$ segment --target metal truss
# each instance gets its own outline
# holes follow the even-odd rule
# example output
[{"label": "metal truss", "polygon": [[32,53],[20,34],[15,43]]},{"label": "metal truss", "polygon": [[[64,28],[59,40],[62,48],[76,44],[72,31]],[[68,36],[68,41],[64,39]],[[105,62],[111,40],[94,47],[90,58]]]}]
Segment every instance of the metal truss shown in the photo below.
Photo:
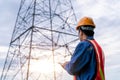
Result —
[{"label": "metal truss", "polygon": [[[77,22],[74,10],[72,4],[71,0],[21,0],[20,7],[18,12],[16,21],[9,47],[9,48],[4,65],[2,73],[1,78],[0,80],[66,80],[62,77],[64,77],[63,71],[61,71],[57,72],[56,68],[57,69],[55,64],[61,59],[66,60],[64,59],[70,56],[71,56],[75,46],[78,41],[77,32],[76,34],[75,28],[76,22]],[[31,70],[32,66],[31,66],[33,61],[37,62],[41,61],[42,60],[52,61],[54,68],[52,72],[48,74],[47,74],[40,72],[35,72]]]}]

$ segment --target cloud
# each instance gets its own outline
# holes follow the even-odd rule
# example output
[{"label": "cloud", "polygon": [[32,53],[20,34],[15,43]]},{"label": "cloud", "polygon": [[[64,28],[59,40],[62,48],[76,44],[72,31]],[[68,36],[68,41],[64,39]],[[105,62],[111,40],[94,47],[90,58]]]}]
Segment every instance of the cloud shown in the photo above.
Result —
[{"label": "cloud", "polygon": [[120,15],[117,14],[120,12],[120,10],[117,10],[120,8],[119,3],[120,5],[120,1],[114,1],[116,0],[109,2],[111,1],[101,0],[97,0],[99,1],[93,0],[88,0],[80,1],[82,0],[77,0],[77,4],[78,6],[74,8],[76,8],[78,13],[81,13],[81,16],[85,16],[86,15],[96,18],[105,17],[110,19]]},{"label": "cloud", "polygon": [[[117,44],[120,44],[120,42],[118,42],[119,39],[118,36],[114,35],[115,31],[110,30],[110,32],[108,32],[106,30],[103,32],[103,34],[101,34],[100,36],[97,36],[97,40],[101,45],[103,47],[103,49],[106,55],[114,54],[120,52],[119,47],[120,47],[120,45]],[[117,42],[116,42],[117,41]]]},{"label": "cloud", "polygon": [[8,47],[4,46],[0,46],[0,53],[3,53],[7,51],[8,49]]},{"label": "cloud", "polygon": [[0,34],[1,32],[0,36],[1,40],[0,38],[0,45],[4,45],[8,46],[8,44],[9,44],[12,33],[14,27],[15,21],[15,19],[17,15],[19,4],[20,1],[16,0],[11,0],[13,1],[9,0],[6,1],[2,0],[1,0],[0,3],[0,8],[1,6],[0,10],[1,12],[0,13],[1,17],[0,22],[1,27],[0,28]]},{"label": "cloud", "polygon": [[120,73],[120,60],[119,62],[120,54],[118,53],[115,55],[113,54],[106,57],[107,58],[106,63],[105,71],[106,69],[105,73],[106,71],[106,80],[114,80],[112,79],[116,80],[120,79],[119,77]]},{"label": "cloud", "polygon": [[6,56],[6,55],[8,48],[9,47],[4,46],[0,46],[0,76],[3,68],[3,67]]},{"label": "cloud", "polygon": [[5,58],[6,58],[6,54],[8,50],[8,47],[4,46],[0,46],[0,68],[3,66]]}]

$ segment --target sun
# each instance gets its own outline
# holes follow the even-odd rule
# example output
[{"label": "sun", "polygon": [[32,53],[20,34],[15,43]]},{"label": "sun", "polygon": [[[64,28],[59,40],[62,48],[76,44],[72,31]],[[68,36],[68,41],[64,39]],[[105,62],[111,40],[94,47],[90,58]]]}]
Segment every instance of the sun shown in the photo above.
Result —
[{"label": "sun", "polygon": [[[54,71],[54,68],[55,68],[56,73],[57,72],[60,72],[61,70],[61,66],[58,64],[57,63],[53,64],[53,62],[48,60],[41,60],[37,61],[35,60],[31,60],[30,71],[33,72],[45,74],[48,74]],[[54,66],[55,66],[56,67],[54,67]]]}]

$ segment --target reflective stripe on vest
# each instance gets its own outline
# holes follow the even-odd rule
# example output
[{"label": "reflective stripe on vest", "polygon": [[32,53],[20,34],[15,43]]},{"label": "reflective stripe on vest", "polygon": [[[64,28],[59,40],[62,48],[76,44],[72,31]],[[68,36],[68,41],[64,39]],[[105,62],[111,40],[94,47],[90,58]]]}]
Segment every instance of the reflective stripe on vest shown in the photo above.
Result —
[{"label": "reflective stripe on vest", "polygon": [[[97,68],[97,73],[95,77],[95,80],[105,80],[104,71],[104,56],[103,52],[101,48],[95,40],[88,40],[93,46],[95,50],[96,54]],[[77,80],[75,75],[73,78],[73,80]]]}]

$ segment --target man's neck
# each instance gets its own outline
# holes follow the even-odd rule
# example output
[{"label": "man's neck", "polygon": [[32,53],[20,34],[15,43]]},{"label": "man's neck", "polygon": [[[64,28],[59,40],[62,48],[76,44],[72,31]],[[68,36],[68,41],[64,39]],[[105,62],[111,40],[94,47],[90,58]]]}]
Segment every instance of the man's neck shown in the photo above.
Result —
[{"label": "man's neck", "polygon": [[85,35],[83,35],[82,40],[86,40],[87,38],[87,36]]}]

